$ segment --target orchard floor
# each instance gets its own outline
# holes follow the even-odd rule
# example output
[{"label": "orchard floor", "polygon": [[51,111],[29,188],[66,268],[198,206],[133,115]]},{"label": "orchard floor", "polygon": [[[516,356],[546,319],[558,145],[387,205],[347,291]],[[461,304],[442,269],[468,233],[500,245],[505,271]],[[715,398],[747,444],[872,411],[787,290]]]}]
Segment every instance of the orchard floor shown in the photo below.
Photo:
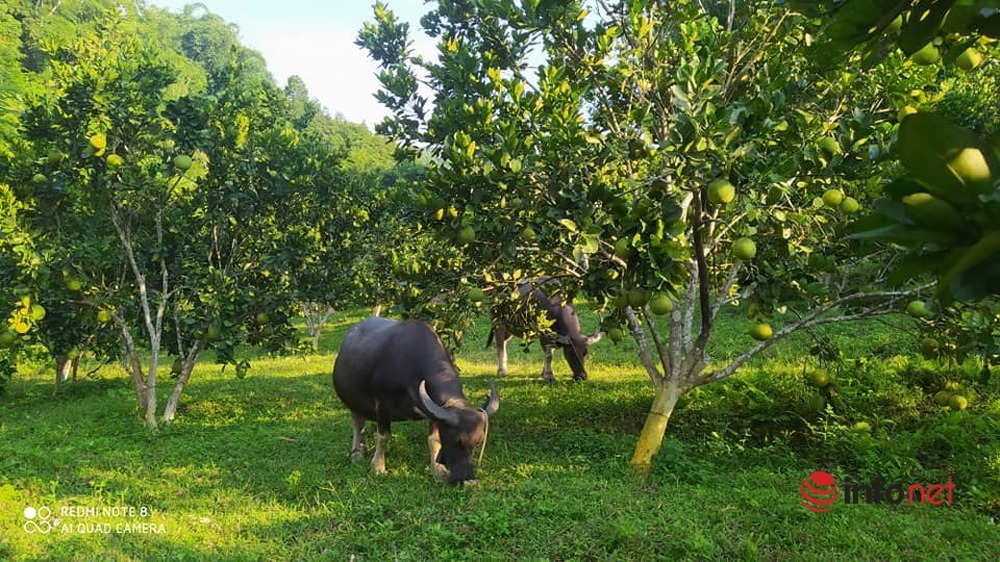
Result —
[{"label": "orchard floor", "polygon": [[[396,423],[387,457],[388,475],[373,476],[368,463],[350,463],[350,419],[331,390],[330,373],[339,340],[357,314],[333,319],[317,355],[254,359],[249,377],[239,380],[207,359],[199,364],[184,395],[178,421],[154,434],[142,428],[125,376],[117,367],[106,367],[55,395],[45,365],[26,366],[0,399],[0,560],[788,560],[996,560],[1000,549],[996,507],[1000,502],[1000,448],[995,439],[953,440],[949,431],[986,435],[1000,424],[997,378],[979,387],[968,412],[936,411],[922,392],[900,382],[897,368],[912,349],[906,334],[877,323],[830,332],[848,360],[834,369],[843,404],[817,415],[800,415],[801,403],[815,392],[801,380],[810,341],[792,341],[730,379],[698,390],[680,403],[651,475],[640,477],[627,464],[652,393],[629,345],[601,341],[590,354],[590,381],[572,383],[560,359],[555,384],[540,381],[540,351],[535,343],[527,354],[511,341],[511,375],[498,382],[501,399],[476,485],[458,489],[433,480],[426,465],[425,424]],[[841,481],[869,482],[878,473],[891,481],[936,483],[954,475],[954,500],[951,506],[836,504],[828,513],[814,514],[801,506],[800,483],[816,469],[831,472]],[[495,370],[491,350],[484,350],[486,324],[481,320],[457,358],[468,396],[480,401]],[[927,444],[926,428],[935,428],[955,449],[930,460],[899,443]],[[731,335],[716,351],[722,357],[747,344],[738,318],[729,318]],[[863,418],[873,429],[860,437],[852,425]]]}]

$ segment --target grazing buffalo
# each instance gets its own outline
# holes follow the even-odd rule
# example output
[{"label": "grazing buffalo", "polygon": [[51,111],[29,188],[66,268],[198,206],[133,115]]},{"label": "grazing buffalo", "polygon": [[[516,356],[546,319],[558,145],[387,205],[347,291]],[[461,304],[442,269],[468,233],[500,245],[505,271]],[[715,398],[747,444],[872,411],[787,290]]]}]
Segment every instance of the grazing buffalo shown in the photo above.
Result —
[{"label": "grazing buffalo", "polygon": [[499,400],[495,386],[490,382],[491,393],[482,407],[473,406],[466,398],[450,357],[434,330],[425,323],[413,320],[399,322],[385,318],[371,317],[351,328],[342,344],[334,365],[333,380],[336,393],[351,412],[353,423],[352,457],[363,455],[362,432],[366,420],[375,420],[379,432],[373,462],[375,473],[385,473],[385,448],[390,436],[391,421],[429,419],[429,441],[431,471],[440,476],[447,474],[449,484],[461,483],[474,479],[472,456],[474,449],[485,441],[489,418],[498,410]]},{"label": "grazing buffalo", "polygon": [[[498,376],[507,376],[507,362],[506,343],[513,336],[522,336],[533,327],[538,311],[543,311],[550,322],[551,334],[542,334],[541,341],[544,353],[544,359],[542,375],[545,380],[554,380],[551,364],[553,349],[557,346],[562,348],[565,358],[573,373],[573,380],[586,380],[585,359],[589,346],[600,340],[603,335],[598,331],[591,335],[582,334],[578,317],[571,303],[564,303],[560,295],[547,296],[540,287],[549,284],[558,284],[557,280],[547,277],[534,282],[525,282],[519,288],[520,299],[512,306],[492,309],[493,321],[491,335],[496,339],[498,362]],[[487,347],[493,338],[488,336]]]}]

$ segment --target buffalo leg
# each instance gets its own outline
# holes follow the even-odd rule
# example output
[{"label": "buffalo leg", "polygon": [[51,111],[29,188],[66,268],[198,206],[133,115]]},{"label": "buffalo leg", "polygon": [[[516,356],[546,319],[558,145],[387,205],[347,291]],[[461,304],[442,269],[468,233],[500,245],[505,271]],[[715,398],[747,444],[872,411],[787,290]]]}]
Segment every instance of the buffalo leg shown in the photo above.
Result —
[{"label": "buffalo leg", "polygon": [[385,457],[386,447],[391,435],[389,422],[385,420],[377,420],[378,434],[377,443],[372,462],[375,474],[386,474]]},{"label": "buffalo leg", "polygon": [[507,358],[506,345],[511,336],[507,331],[500,327],[496,327],[494,332],[496,340],[497,355],[498,363],[498,377],[507,377]]},{"label": "buffalo leg", "polygon": [[363,447],[363,435],[365,419],[357,414],[351,413],[353,434],[351,456],[354,459],[358,459],[362,457],[364,452]]},{"label": "buffalo leg", "polygon": [[553,381],[555,380],[552,369],[553,346],[543,346],[543,353],[544,351],[542,376],[545,381]]},{"label": "buffalo leg", "polygon": [[443,477],[447,475],[447,468],[439,462],[439,457],[441,446],[439,428],[436,423],[431,422],[429,426],[429,432],[427,440],[429,451],[430,469],[433,474],[439,477]]}]

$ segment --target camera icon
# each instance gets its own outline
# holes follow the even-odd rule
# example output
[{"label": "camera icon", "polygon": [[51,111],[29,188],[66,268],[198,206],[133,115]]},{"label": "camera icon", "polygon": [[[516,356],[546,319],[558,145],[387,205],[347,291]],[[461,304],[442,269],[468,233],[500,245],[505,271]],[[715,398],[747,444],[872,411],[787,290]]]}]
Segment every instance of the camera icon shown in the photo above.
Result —
[{"label": "camera icon", "polygon": [[50,508],[46,506],[36,508],[32,506],[28,506],[24,510],[23,514],[26,520],[23,525],[24,531],[29,534],[36,534],[34,533],[45,534],[50,533],[54,525],[48,520],[52,517],[52,512]]}]

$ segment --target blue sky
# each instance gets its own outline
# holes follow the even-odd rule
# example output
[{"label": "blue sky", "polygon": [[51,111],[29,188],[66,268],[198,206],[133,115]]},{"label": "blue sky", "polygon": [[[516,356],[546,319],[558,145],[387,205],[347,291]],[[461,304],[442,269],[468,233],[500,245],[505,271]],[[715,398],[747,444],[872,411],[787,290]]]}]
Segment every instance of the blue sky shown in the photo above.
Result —
[{"label": "blue sky", "polygon": [[[300,75],[312,95],[333,115],[340,114],[350,121],[366,123],[371,129],[387,112],[372,98],[378,87],[375,63],[353,42],[364,22],[372,20],[372,0],[207,0],[200,3],[228,22],[239,26],[241,43],[262,53],[278,84],[283,85],[290,75]],[[422,0],[386,0],[387,5],[403,20],[410,22],[412,38],[419,53],[433,55],[433,42],[420,33],[418,19],[428,8]],[[149,0],[152,4],[178,12],[191,1],[184,0]]]}]

